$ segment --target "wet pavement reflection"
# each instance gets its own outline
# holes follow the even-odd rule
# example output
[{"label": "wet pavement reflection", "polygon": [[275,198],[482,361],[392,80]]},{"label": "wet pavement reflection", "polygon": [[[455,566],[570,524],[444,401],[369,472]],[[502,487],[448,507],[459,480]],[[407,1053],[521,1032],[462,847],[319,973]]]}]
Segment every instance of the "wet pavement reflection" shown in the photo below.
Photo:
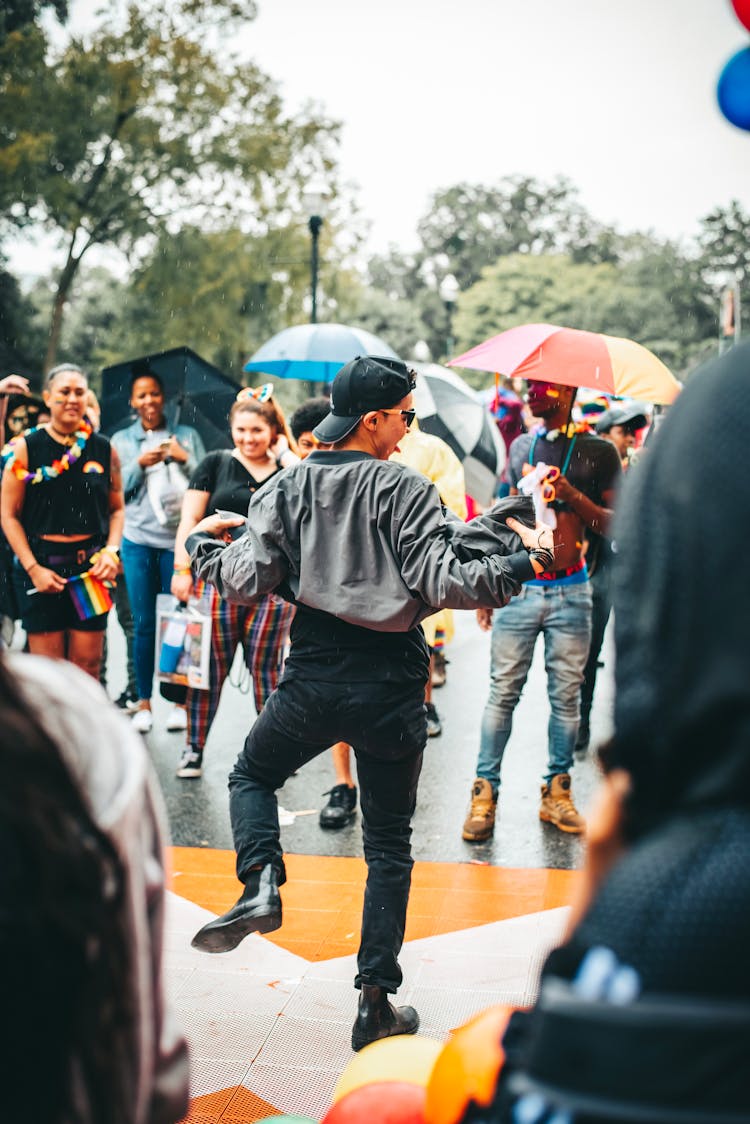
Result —
[{"label": "wet pavement reflection", "polygon": [[[432,695],[443,722],[443,736],[428,740],[414,823],[413,848],[417,860],[480,863],[507,867],[572,869],[581,864],[582,839],[562,833],[538,820],[539,792],[546,756],[547,702],[541,638],[523,696],[515,712],[513,734],[505,755],[495,838],[483,844],[469,844],[460,839],[476,763],[481,715],[488,689],[489,663],[489,635],[479,631],[472,613],[456,613],[456,636],[448,649],[447,683]],[[184,744],[184,733],[167,733],[163,725],[170,705],[155,697],[155,727],[146,739],[162,786],[175,845],[232,848],[228,809],[227,777],[254,716],[253,699],[228,683],[205,752],[202,779],[181,781],[173,775]],[[322,831],[317,816],[335,779],[328,753],[307,765],[278,794],[283,808],[295,814],[293,822],[281,829],[285,851],[301,854],[362,856],[360,817],[340,831]],[[609,735],[612,700],[612,636],[606,637],[592,718],[592,746]],[[587,813],[599,772],[590,752],[583,760],[578,759],[572,773],[574,797],[580,812]],[[110,693],[119,695],[125,649],[116,622],[110,622]]]}]

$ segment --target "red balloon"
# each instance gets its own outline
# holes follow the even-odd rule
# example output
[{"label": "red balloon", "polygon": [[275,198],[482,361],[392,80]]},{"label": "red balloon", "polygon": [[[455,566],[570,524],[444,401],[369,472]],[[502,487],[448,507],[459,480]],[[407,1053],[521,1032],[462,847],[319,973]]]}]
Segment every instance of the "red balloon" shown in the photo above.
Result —
[{"label": "red balloon", "polygon": [[737,17],[744,27],[750,30],[750,0],[732,0],[732,5]]},{"label": "red balloon", "polygon": [[422,1086],[405,1082],[392,1082],[384,1081],[361,1086],[353,1090],[332,1105],[321,1124],[403,1124],[424,1124],[424,1112],[426,1089]]}]

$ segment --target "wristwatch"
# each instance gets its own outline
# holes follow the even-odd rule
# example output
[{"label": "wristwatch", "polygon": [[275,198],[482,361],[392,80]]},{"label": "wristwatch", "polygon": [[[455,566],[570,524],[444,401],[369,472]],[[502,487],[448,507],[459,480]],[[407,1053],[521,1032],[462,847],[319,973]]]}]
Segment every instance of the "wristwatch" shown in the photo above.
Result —
[{"label": "wristwatch", "polygon": [[120,546],[113,544],[107,544],[102,550],[112,555],[118,560],[120,556]]}]

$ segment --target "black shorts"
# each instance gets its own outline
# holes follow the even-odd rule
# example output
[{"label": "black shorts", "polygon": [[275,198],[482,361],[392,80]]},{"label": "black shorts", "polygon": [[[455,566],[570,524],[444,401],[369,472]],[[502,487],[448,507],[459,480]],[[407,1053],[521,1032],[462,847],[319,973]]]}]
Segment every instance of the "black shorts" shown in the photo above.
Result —
[{"label": "black shorts", "polygon": [[[21,566],[18,559],[14,559],[13,579],[22,625],[27,634],[67,631],[98,632],[106,629],[108,612],[81,621],[71,597],[67,590],[54,594],[37,592],[30,577]],[[37,561],[65,579],[84,572],[90,568],[90,557],[105,544],[99,537],[71,544],[37,539],[30,542]]]}]

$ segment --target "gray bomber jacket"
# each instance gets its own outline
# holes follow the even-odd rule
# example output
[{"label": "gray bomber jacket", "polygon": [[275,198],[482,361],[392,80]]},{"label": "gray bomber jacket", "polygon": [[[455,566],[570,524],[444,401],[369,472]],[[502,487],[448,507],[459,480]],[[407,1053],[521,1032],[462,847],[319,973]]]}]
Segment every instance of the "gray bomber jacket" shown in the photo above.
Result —
[{"label": "gray bomber jacket", "polygon": [[272,479],[251,498],[245,533],[228,546],[204,534],[190,535],[186,543],[197,576],[209,582],[228,600],[248,604],[272,591],[352,624],[378,631],[406,632],[439,608],[501,607],[535,574],[520,538],[503,523],[508,514],[533,527],[533,502],[518,495],[498,502],[489,512],[465,524],[445,509],[434,485],[418,472],[395,462],[378,460],[360,451],[318,451]]}]

